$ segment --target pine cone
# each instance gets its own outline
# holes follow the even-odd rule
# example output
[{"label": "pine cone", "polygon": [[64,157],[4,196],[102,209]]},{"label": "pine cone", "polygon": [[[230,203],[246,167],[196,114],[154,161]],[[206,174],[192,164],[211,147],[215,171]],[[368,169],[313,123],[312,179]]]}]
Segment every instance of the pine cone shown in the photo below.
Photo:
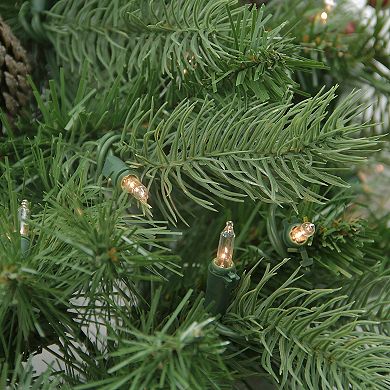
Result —
[{"label": "pine cone", "polygon": [[0,18],[0,106],[5,112],[11,116],[16,116],[24,106],[28,103],[31,91],[27,81],[27,76],[30,71],[26,52],[21,45],[20,41],[12,34],[10,27]]}]

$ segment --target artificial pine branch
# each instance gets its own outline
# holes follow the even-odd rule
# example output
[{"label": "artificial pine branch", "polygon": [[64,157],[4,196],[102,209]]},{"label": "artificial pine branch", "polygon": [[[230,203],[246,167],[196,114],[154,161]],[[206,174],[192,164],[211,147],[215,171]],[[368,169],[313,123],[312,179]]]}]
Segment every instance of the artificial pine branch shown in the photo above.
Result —
[{"label": "artificial pine branch", "polygon": [[2,249],[0,255],[0,272],[1,302],[0,321],[2,332],[1,356],[9,359],[14,353],[31,352],[64,335],[76,326],[69,311],[71,299],[85,296],[92,303],[107,291],[116,288],[118,296],[122,295],[128,299],[142,299],[141,294],[134,284],[139,280],[164,280],[164,268],[178,273],[174,261],[178,259],[168,254],[164,246],[170,233],[159,223],[148,222],[136,216],[126,215],[123,201],[97,202],[96,193],[70,177],[68,183],[62,187],[55,200],[47,194],[48,202],[45,211],[36,215],[30,223],[37,238],[32,240],[32,245],[28,257],[23,257],[20,251],[19,236],[14,230],[16,224],[15,193],[9,188],[11,208],[2,208],[0,243]]},{"label": "artificial pine branch", "polygon": [[100,77],[104,74],[112,79],[119,76],[124,80],[129,80],[141,74],[150,82],[158,74],[163,78],[175,80],[173,87],[180,88],[182,83],[191,85],[200,84],[206,89],[226,91],[226,86],[254,94],[261,100],[280,99],[292,86],[299,87],[289,76],[289,72],[298,69],[306,69],[323,65],[294,54],[299,50],[286,39],[279,40],[281,26],[269,31],[265,25],[268,18],[263,18],[263,10],[250,9],[246,6],[237,7],[236,0],[227,0],[211,3],[204,0],[189,1],[184,2],[174,1],[168,5],[155,0],[149,3],[129,3],[125,1],[107,1],[94,11],[88,3],[58,1],[48,13],[44,25],[48,38],[56,48],[57,53],[64,64],[69,63],[72,71],[80,69],[83,60],[100,64],[100,72],[95,76]]},{"label": "artificial pine branch", "polygon": [[[386,119],[387,95],[385,50],[372,46],[386,41],[385,10],[378,10],[374,30],[361,18],[355,35],[343,32],[349,18],[341,4],[326,26],[305,18],[321,10],[322,1],[294,2],[271,1],[259,9],[230,0],[208,1],[62,1],[42,3],[33,0],[24,4],[19,19],[10,11],[17,32],[23,27],[41,47],[44,36],[48,39],[46,54],[37,65],[44,77],[31,81],[36,105],[30,109],[28,122],[16,126],[29,128],[29,136],[5,131],[0,144],[0,387],[139,389],[237,389],[262,376],[277,388],[316,389],[390,389],[388,308],[389,212],[382,212],[379,218],[369,201],[357,208],[363,189],[357,184],[356,169],[368,156],[377,161],[376,149],[383,146],[385,138],[365,135],[371,124],[364,121],[366,96],[349,92],[351,86],[372,85],[384,101],[380,111]],[[212,317],[203,302],[208,266],[215,256],[219,234],[226,221],[234,219],[236,242],[233,261],[238,272],[244,275],[225,316]],[[150,191],[151,214],[143,215],[136,201],[100,175],[101,141],[112,135],[111,153],[137,174]],[[314,262],[310,267],[300,268],[301,252],[287,253],[283,224],[294,219],[314,222],[318,230],[304,249]],[[28,254],[21,251],[17,208],[23,198],[32,203]],[[41,376],[33,374],[37,354],[42,351],[44,359],[58,364]],[[4,129],[10,129],[6,113],[0,115]],[[337,97],[332,86],[338,80],[341,84]],[[261,256],[264,260],[252,268]]]},{"label": "artificial pine branch", "polygon": [[295,43],[301,43],[302,50],[300,54],[304,57],[323,62],[329,66],[330,72],[324,72],[315,70],[310,74],[296,71],[296,79],[303,90],[308,91],[320,89],[324,84],[330,86],[336,83],[340,84],[343,91],[348,92],[353,88],[362,88],[366,92],[361,101],[371,107],[364,112],[364,118],[368,121],[374,122],[371,128],[376,133],[387,133],[389,125],[389,109],[388,104],[390,72],[388,57],[390,37],[390,30],[387,22],[390,15],[390,8],[372,10],[360,9],[348,1],[338,1],[336,7],[328,12],[328,17],[326,23],[321,23],[318,19],[319,14],[324,11],[324,2],[316,1],[303,1],[293,0],[287,4],[280,0],[274,0],[268,4],[264,11],[266,15],[274,15],[270,20],[272,25],[276,26],[288,19],[291,26],[290,33]]},{"label": "artificial pine branch", "polygon": [[[58,389],[60,381],[49,377],[52,373],[50,368],[38,376],[34,374],[34,369],[31,360],[24,364],[20,355],[17,359],[16,365],[12,369],[6,364],[0,364],[0,384],[1,388],[6,389],[15,390],[23,388],[28,389],[33,388],[43,390],[53,390]],[[12,378],[11,381],[7,380],[8,376]]]},{"label": "artificial pine branch", "polygon": [[[191,289],[184,297],[168,318],[159,320],[160,290],[157,291],[153,298],[149,312],[142,312],[138,321],[130,320],[126,310],[116,313],[115,321],[119,321],[120,325],[107,324],[111,343],[107,345],[107,351],[102,355],[106,362],[106,371],[108,375],[97,381],[91,381],[76,388],[81,389],[89,389],[98,387],[105,390],[119,388],[124,383],[131,383],[129,388],[134,390],[141,387],[154,388],[202,389],[206,388],[215,389],[228,389],[232,378],[224,363],[223,355],[228,343],[219,337],[215,327],[214,319],[208,317],[204,310],[203,300],[198,298],[190,304]],[[224,380],[219,380],[223,372]]]},{"label": "artificial pine branch", "polygon": [[[388,375],[389,369],[386,354],[390,341],[388,337],[366,331],[362,332],[359,328],[368,322],[359,320],[360,311],[351,309],[349,305],[339,306],[336,310],[332,305],[344,299],[333,290],[319,289],[308,291],[294,286],[298,271],[293,274],[277,289],[269,297],[263,294],[262,289],[269,279],[275,277],[285,261],[272,269],[268,266],[260,282],[255,287],[251,283],[251,272],[244,278],[236,299],[223,321],[222,333],[232,337],[232,343],[238,344],[238,348],[246,350],[243,354],[255,355],[260,366],[266,371],[283,387],[288,383],[289,388],[326,389],[343,389],[351,385],[357,388],[365,387],[375,389],[383,389],[389,386]],[[338,328],[337,322],[344,318],[346,323]],[[278,372],[273,368],[278,366]],[[239,335],[246,335],[242,339]]]},{"label": "artificial pine branch", "polygon": [[[295,203],[298,198],[316,202],[325,199],[310,190],[311,184],[348,186],[334,174],[336,166],[364,161],[364,156],[378,141],[374,138],[357,139],[352,136],[359,128],[348,122],[352,114],[360,108],[356,105],[358,94],[352,94],[328,117],[326,111],[330,102],[335,98],[334,89],[289,108],[289,103],[264,107],[258,102],[244,104],[238,99],[218,105],[206,100],[200,107],[185,101],[167,116],[163,116],[155,130],[133,129],[137,133],[143,134],[143,149],[121,147],[126,154],[130,151],[153,184],[160,175],[161,197],[164,203],[159,202],[160,207],[167,211],[166,217],[171,219],[169,212],[175,219],[176,209],[172,195],[173,188],[178,188],[194,201],[207,208],[213,209],[213,199],[216,197],[239,201],[245,196],[267,202]],[[325,165],[324,156],[331,159],[335,165]],[[201,186],[196,188],[193,183]]]}]

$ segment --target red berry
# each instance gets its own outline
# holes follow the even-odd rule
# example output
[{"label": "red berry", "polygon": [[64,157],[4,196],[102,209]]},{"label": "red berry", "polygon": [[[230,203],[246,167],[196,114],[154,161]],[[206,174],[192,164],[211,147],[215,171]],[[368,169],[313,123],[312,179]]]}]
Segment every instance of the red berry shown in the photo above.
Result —
[{"label": "red berry", "polygon": [[351,22],[348,22],[344,30],[344,33],[347,34],[353,34],[356,30],[356,25],[353,21],[349,21]]}]

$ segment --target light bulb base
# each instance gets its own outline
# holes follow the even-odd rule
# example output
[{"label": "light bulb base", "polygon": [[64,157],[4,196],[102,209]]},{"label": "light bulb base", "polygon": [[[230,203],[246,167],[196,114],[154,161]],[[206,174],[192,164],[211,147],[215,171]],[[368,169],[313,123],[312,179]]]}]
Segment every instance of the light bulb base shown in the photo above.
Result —
[{"label": "light bulb base", "polygon": [[232,292],[238,285],[240,278],[236,271],[234,264],[232,267],[226,268],[219,267],[216,263],[216,258],[210,264],[208,268],[208,272],[207,285],[205,299],[205,305],[209,310],[211,314],[215,315],[219,314],[223,315],[226,311],[231,302]]}]

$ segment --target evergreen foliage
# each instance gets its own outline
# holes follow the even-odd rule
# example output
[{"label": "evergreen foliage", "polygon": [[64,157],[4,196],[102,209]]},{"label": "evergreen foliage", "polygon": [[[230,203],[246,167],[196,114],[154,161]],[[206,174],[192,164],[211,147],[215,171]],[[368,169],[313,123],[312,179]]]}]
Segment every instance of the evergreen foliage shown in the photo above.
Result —
[{"label": "evergreen foliage", "polygon": [[[317,19],[324,6],[322,1],[269,1],[258,7],[233,0],[89,0],[27,1],[21,4],[6,0],[0,6],[0,14],[29,51],[32,68],[30,83],[35,98],[23,116],[12,122],[7,111],[1,111],[0,154],[0,389],[200,389],[257,389],[267,385],[275,389],[390,389],[390,262],[389,204],[379,207],[375,201],[378,190],[361,172],[369,160],[378,167],[379,182],[388,178],[389,80],[390,9],[378,5],[368,20],[346,0],[339,2],[324,25]],[[204,304],[208,265],[214,257],[220,233],[227,220],[233,220],[236,232],[234,263],[242,279],[225,314],[213,316]],[[112,135],[112,153],[124,161],[150,191],[150,210],[101,176],[101,139]],[[282,236],[287,222],[312,221],[317,229],[303,251],[288,247]],[[27,255],[21,248],[17,207],[24,198],[31,202],[30,247]],[[345,32],[348,22],[355,22],[354,32]],[[305,254],[313,264],[302,265]]]}]

